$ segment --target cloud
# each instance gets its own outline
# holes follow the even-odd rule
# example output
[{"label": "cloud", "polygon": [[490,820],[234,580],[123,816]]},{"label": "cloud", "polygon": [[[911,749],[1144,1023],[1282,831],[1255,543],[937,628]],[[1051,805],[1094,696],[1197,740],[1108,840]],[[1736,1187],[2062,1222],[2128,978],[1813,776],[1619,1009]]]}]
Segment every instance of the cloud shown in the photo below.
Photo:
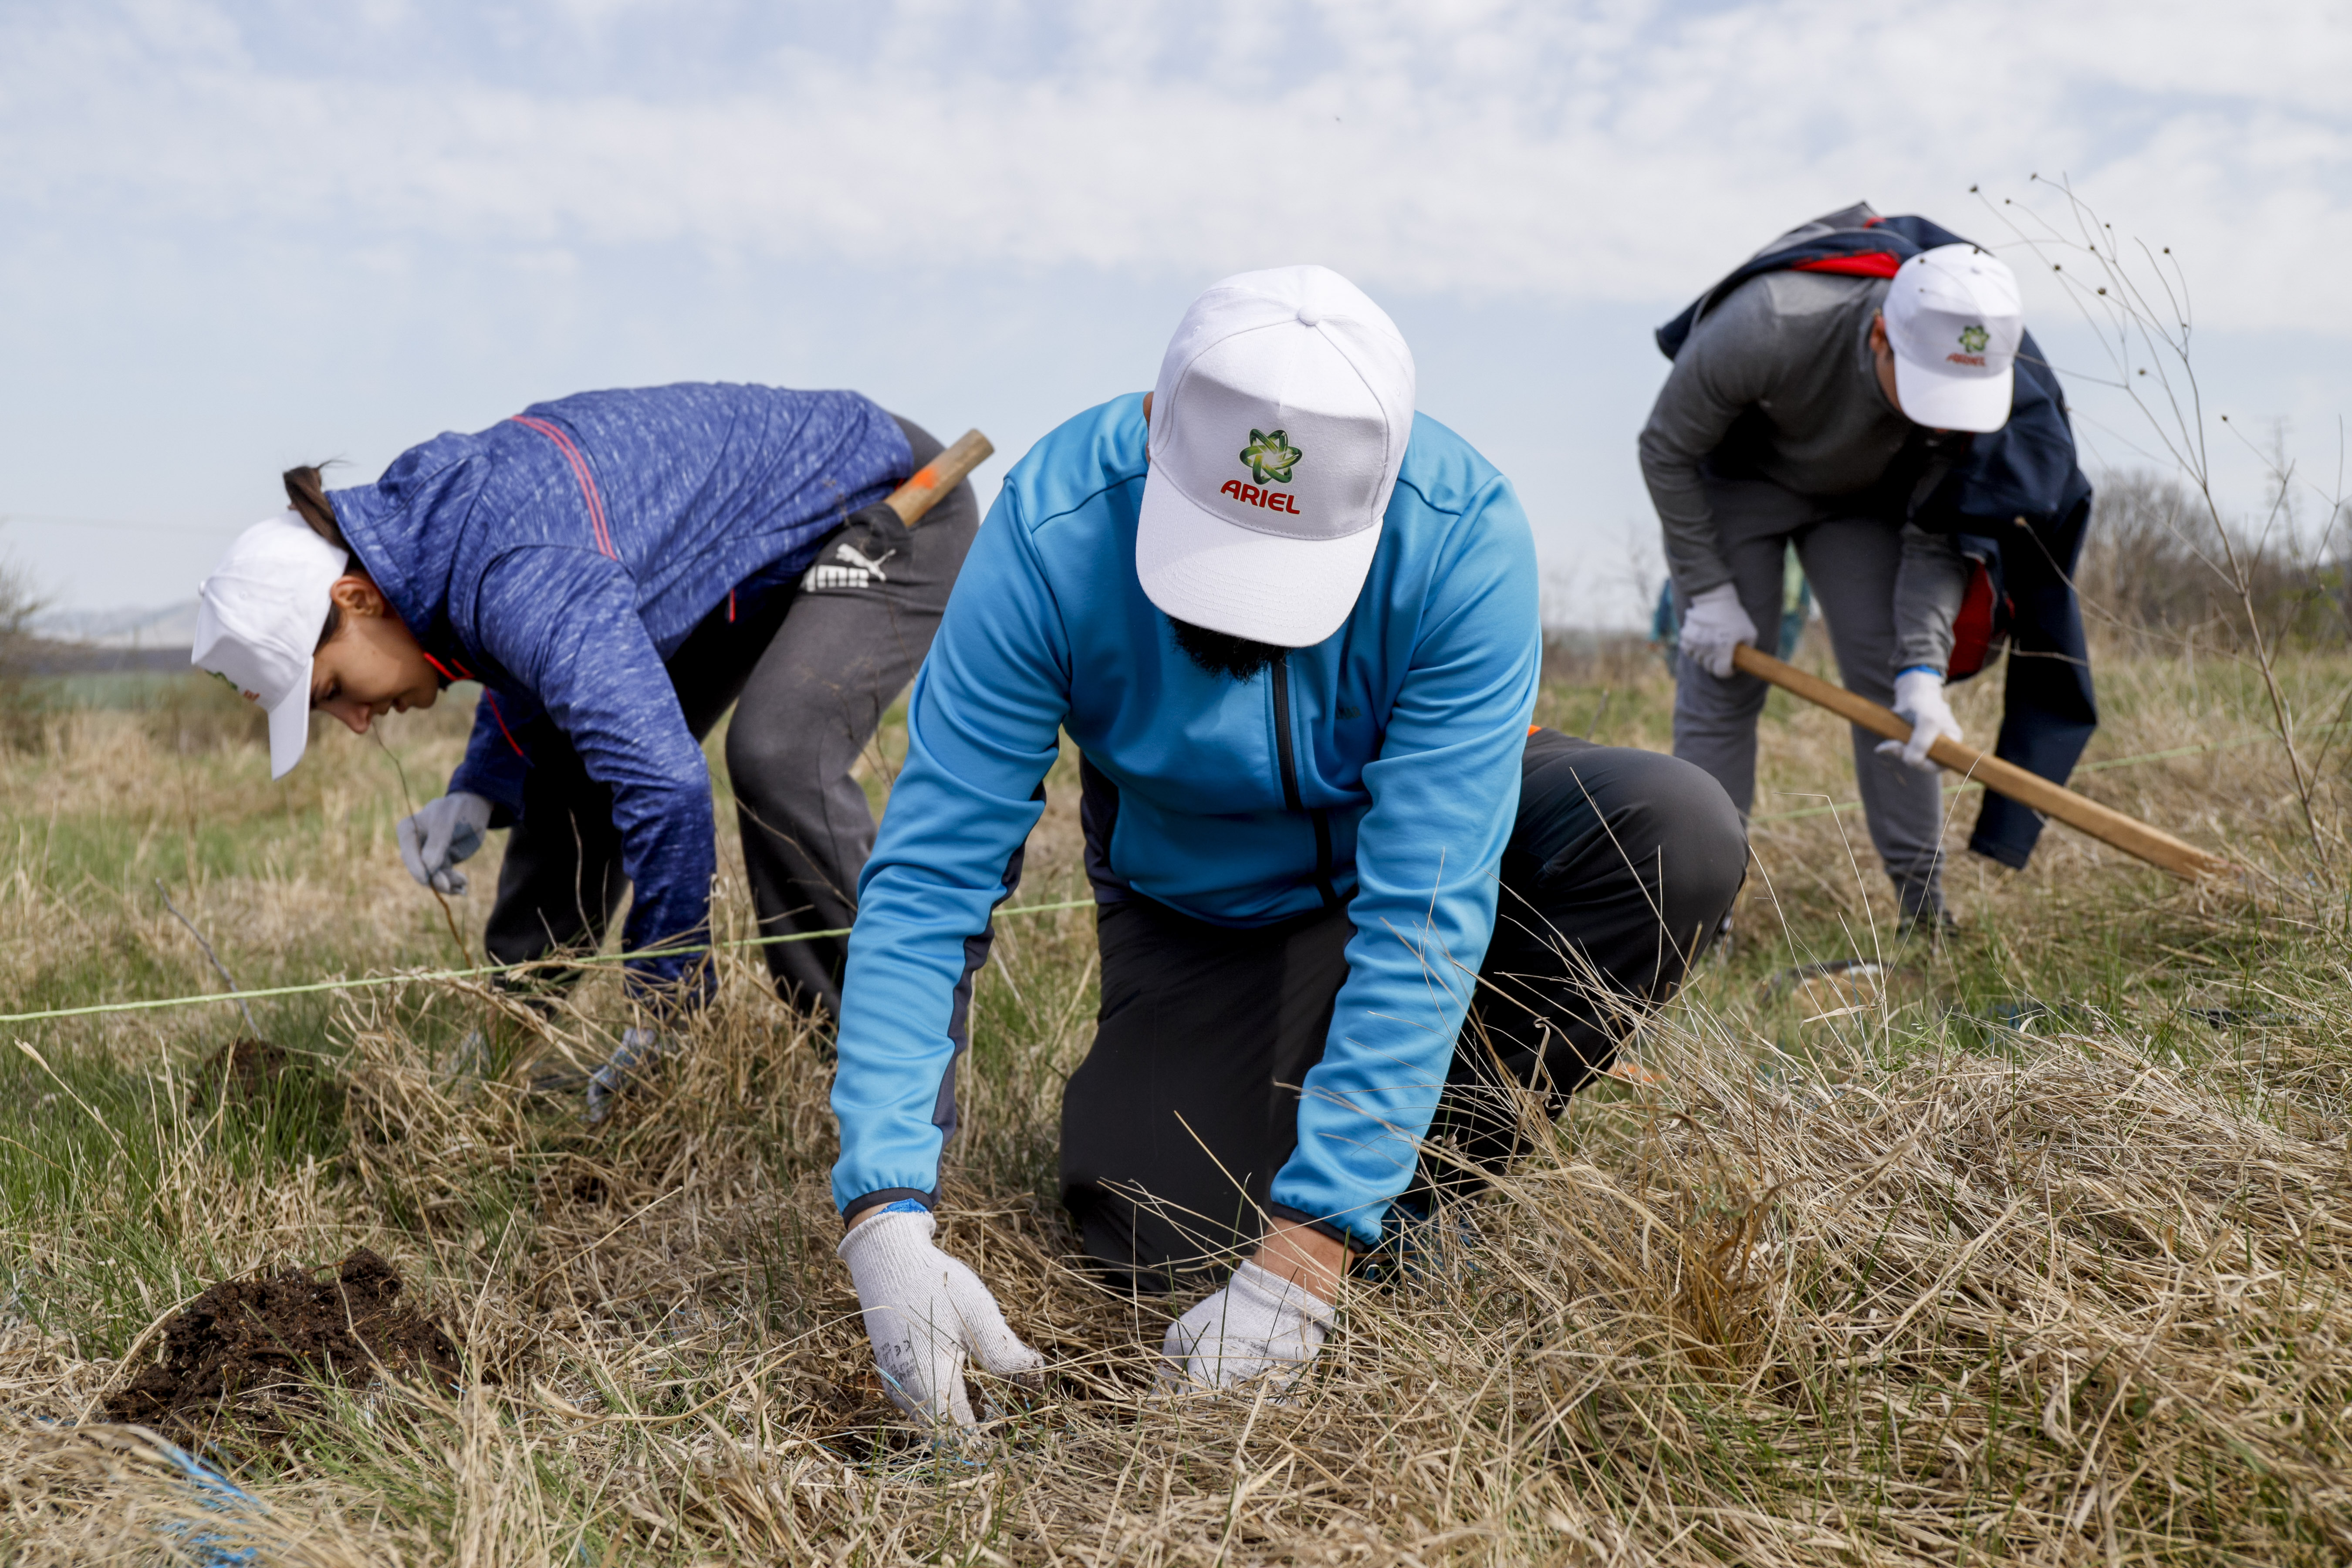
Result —
[{"label": "cloud", "polygon": [[124,210],[378,239],[494,241],[548,255],[570,246],[695,243],[714,253],[919,262],[948,247],[964,262],[1209,274],[1281,259],[1323,258],[1376,287],[1599,302],[1673,298],[1792,220],[1863,196],[1997,237],[1967,188],[2023,194],[2029,174],[2067,174],[2122,225],[2175,246],[2200,281],[2208,324],[2352,331],[2332,258],[2352,249],[2352,35],[2306,5],[2168,6],[1993,0],[1964,8],[1801,0],[1717,9],[1629,3],[875,5],[854,26],[808,13],[725,12],[611,0],[442,12],[382,2],[334,37],[294,26],[286,12],[152,0],[10,10],[0,28],[0,202],[19,211]]}]

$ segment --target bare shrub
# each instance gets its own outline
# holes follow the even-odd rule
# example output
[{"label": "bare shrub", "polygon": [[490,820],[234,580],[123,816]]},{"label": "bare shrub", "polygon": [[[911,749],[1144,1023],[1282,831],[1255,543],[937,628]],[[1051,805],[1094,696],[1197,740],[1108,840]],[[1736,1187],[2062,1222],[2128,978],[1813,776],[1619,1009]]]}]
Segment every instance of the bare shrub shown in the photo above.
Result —
[{"label": "bare shrub", "polygon": [[[236,747],[267,747],[268,718],[261,709],[214,677],[191,673],[163,683],[141,707],[144,729],[158,743],[183,755]],[[314,738],[318,716],[312,716]]]},{"label": "bare shrub", "polygon": [[2142,469],[2108,472],[2098,481],[2093,521],[2075,577],[2088,622],[2147,651],[2190,637],[2219,650],[2240,651],[2251,647],[2252,617],[2282,641],[2317,647],[2342,644],[2352,632],[2352,592],[2344,554],[2331,549],[2334,531],[2302,549],[2293,528],[2255,529],[2222,521],[2179,478]]},{"label": "bare shrub", "polygon": [[27,680],[35,638],[29,627],[33,617],[44,605],[28,574],[20,567],[0,561],[0,742],[14,747],[23,745],[38,734],[38,701]]},{"label": "bare shrub", "polygon": [[1633,684],[1660,664],[1659,654],[1644,635],[1640,632],[1556,627],[1545,635],[1542,669],[1546,679],[1571,684],[1622,688]]},{"label": "bare shrub", "polygon": [[[1992,209],[2038,264],[2046,264],[2097,338],[2110,374],[2106,384],[2134,405],[2144,426],[2143,444],[2171,461],[2172,492],[2157,486],[2158,514],[2171,513],[2178,495],[2202,519],[2176,530],[2193,555],[2224,584],[2235,606],[2231,653],[2251,664],[2262,678],[2272,727],[2292,773],[2310,848],[2310,873],[2298,868],[2295,886],[2320,889],[2330,909],[2340,889],[2339,858],[2348,840],[2345,820],[2328,806],[2322,768],[2327,742],[2312,751],[2315,723],[2335,724],[2352,708],[2352,688],[2315,710],[2298,707],[2282,679],[2281,656],[2325,617],[2326,604],[2344,605],[2344,557],[2322,563],[2349,510],[2339,466],[2333,490],[2302,476],[2280,428],[2265,450],[2225,415],[2208,416],[2192,349],[2196,329],[2188,277],[2171,250],[2121,237],[2063,179],[2046,182],[2064,210],[2049,215],[2008,200]],[[2233,439],[2263,458],[2272,489],[2263,516],[2249,524],[2233,517],[2220,498],[2211,447],[2217,438]],[[2314,496],[2326,502],[2326,525],[2315,541],[2305,541],[2299,518]],[[2284,559],[2305,583],[2284,590],[2283,620],[2270,613],[2281,605],[2278,562]],[[2340,637],[2341,613],[2330,622]]]}]

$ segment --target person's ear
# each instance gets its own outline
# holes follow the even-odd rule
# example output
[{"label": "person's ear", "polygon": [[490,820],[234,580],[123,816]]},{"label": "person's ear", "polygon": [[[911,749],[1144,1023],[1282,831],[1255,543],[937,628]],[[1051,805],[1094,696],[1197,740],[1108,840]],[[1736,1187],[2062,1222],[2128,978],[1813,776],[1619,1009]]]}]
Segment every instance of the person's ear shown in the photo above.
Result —
[{"label": "person's ear", "polygon": [[1148,425],[1150,418],[1154,394],[1149,391],[1144,394],[1142,404],[1142,412]]},{"label": "person's ear", "polygon": [[1869,344],[1874,353],[1884,351],[1890,346],[1884,316],[1882,312],[1874,313],[1869,335]]},{"label": "person's ear", "polygon": [[370,578],[356,574],[346,574],[336,581],[330,588],[331,602],[347,616],[379,617],[386,614],[388,604],[381,591]]}]

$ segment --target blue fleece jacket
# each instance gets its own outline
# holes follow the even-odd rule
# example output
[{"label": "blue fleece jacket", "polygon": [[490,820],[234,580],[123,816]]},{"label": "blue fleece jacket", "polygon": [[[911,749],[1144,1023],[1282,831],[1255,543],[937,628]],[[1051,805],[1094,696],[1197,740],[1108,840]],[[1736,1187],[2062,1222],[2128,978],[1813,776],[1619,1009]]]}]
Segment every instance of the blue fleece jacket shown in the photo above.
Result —
[{"label": "blue fleece jacket", "polygon": [[965,946],[1005,894],[1006,862],[1042,815],[1040,783],[1056,757],[1059,730],[1118,787],[1119,805],[1098,880],[1224,926],[1259,926],[1322,907],[1316,811],[1327,814],[1333,885],[1357,927],[1324,1056],[1305,1079],[1297,1152],[1272,1184],[1274,1204],[1370,1240],[1412,1170],[1493,926],[1497,864],[1512,826],[1539,658],[1537,574],[1529,529],[1509,483],[1457,435],[1417,416],[1368,578],[1352,615],[1329,638],[1287,656],[1282,705],[1272,671],[1242,683],[1204,673],[1176,647],[1170,620],[1144,595],[1135,567],[1136,524],[1147,469],[1140,396],[1129,395],[1078,416],[1048,436],[1013,468],[971,551],[908,701],[908,749],[864,876],[849,954],[833,1101],[842,1133],[834,1194],[845,1210],[870,1194],[929,1197],[938,1187],[953,992],[965,968]]},{"label": "blue fleece jacket", "polygon": [[[520,818],[535,720],[545,718],[571,742],[591,776],[609,786],[635,898],[624,941],[635,950],[704,933],[716,847],[709,777],[663,664],[704,616],[736,595],[756,595],[801,573],[827,531],[908,476],[912,454],[895,419],[856,393],[687,383],[656,388],[583,394],[538,405],[477,435],[446,433],[401,454],[373,485],[331,492],[338,521],[359,560],[447,679],[478,678],[486,687],[466,756],[447,785],[493,801],[502,826]],[[633,981],[672,984],[694,961],[673,957],[632,963]]]}]

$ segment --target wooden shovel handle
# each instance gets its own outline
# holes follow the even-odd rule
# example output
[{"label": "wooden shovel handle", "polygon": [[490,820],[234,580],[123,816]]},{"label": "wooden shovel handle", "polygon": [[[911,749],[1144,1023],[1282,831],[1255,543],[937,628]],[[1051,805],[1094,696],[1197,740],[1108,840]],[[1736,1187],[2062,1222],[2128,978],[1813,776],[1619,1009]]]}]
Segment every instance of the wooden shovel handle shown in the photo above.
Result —
[{"label": "wooden shovel handle", "polygon": [[[2085,833],[2187,880],[2237,873],[2234,864],[2019,767],[1948,738],[1939,738],[1927,752],[1931,760],[2000,794]],[[1745,644],[1734,648],[1734,666],[1890,740],[1908,742],[1913,726],[1891,710]]]},{"label": "wooden shovel handle", "polygon": [[992,444],[977,429],[971,429],[921,468],[886,499],[886,502],[909,528],[917,524],[939,500],[963,479],[993,452]]}]

